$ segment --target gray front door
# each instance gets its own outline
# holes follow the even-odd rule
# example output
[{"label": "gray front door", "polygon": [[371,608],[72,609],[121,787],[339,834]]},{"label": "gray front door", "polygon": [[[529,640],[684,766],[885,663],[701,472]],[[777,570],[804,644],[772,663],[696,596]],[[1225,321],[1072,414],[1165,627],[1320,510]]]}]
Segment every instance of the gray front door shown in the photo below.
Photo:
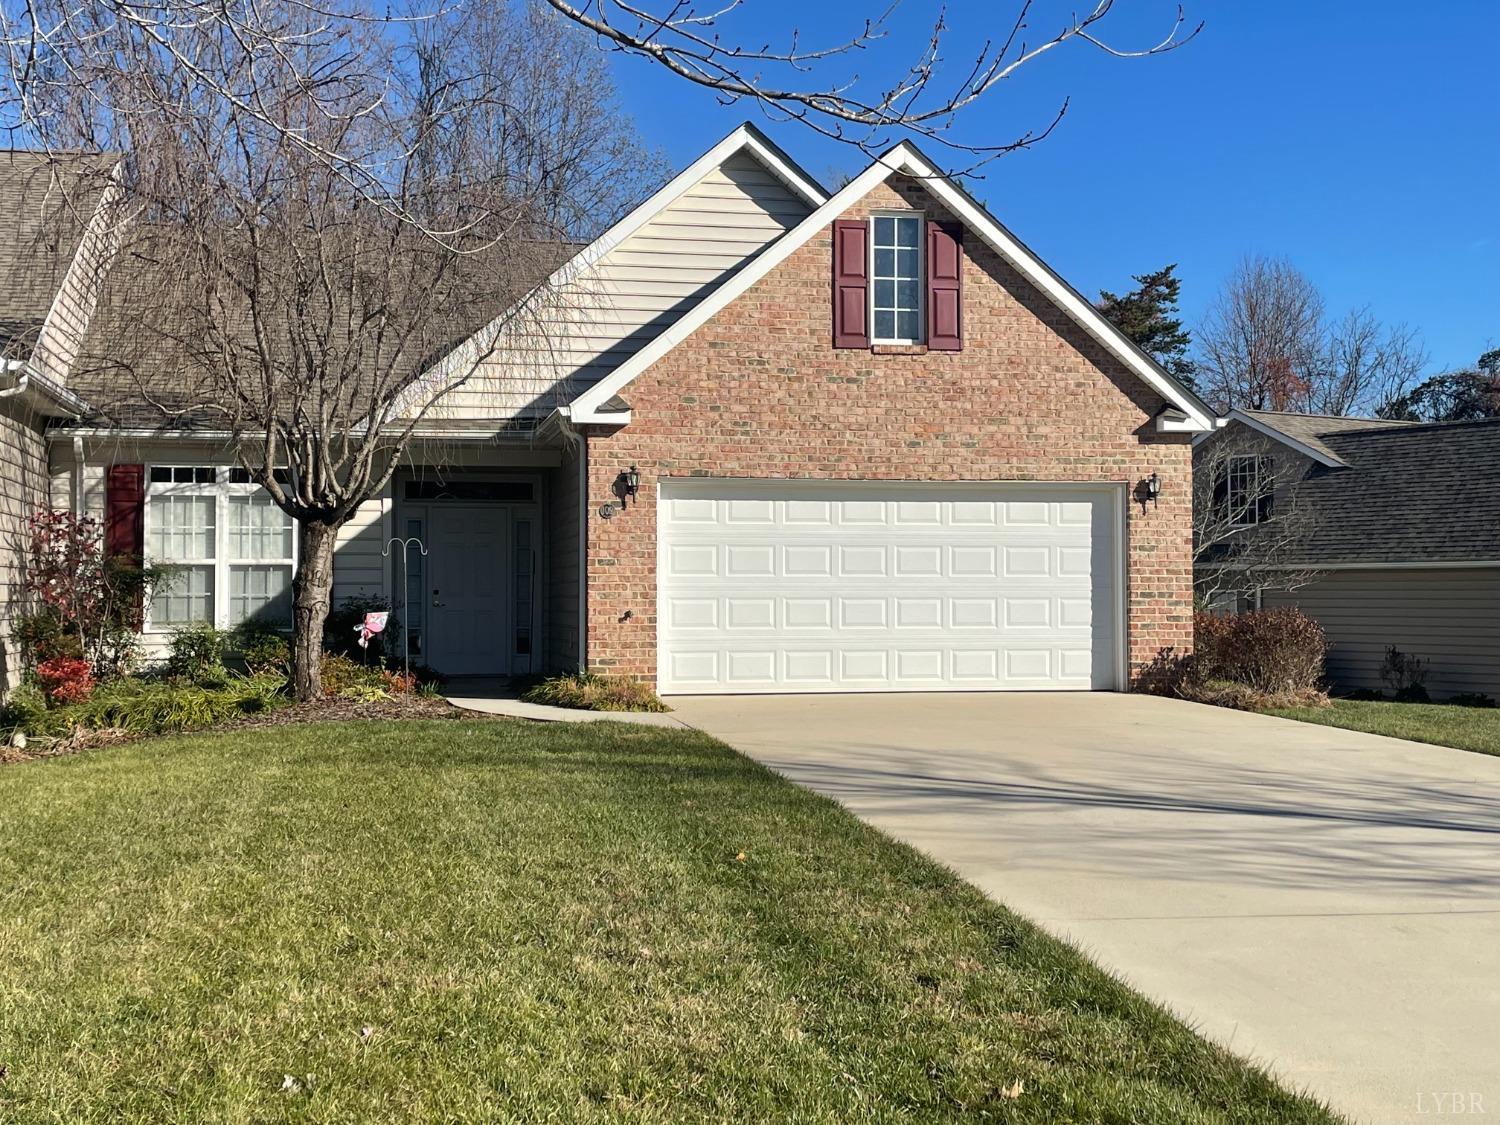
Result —
[{"label": "gray front door", "polygon": [[425,651],[428,665],[446,675],[501,675],[510,673],[509,584],[509,508],[433,505],[430,515]]}]

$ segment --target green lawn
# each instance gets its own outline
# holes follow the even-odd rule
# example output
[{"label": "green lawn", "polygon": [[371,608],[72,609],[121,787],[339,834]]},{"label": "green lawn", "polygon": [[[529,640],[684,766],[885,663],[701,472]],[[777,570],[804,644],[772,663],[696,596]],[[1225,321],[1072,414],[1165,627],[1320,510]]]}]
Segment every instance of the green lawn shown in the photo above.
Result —
[{"label": "green lawn", "polygon": [[1449,705],[1337,700],[1328,708],[1271,709],[1266,713],[1299,720],[1496,755],[1500,755],[1500,708],[1478,708]]},{"label": "green lawn", "polygon": [[619,725],[448,721],[322,725],[160,739],[68,758],[0,767],[0,1122],[936,1120],[1283,1123],[1331,1119],[1317,1104],[1291,1095],[940,868],[699,734]]}]

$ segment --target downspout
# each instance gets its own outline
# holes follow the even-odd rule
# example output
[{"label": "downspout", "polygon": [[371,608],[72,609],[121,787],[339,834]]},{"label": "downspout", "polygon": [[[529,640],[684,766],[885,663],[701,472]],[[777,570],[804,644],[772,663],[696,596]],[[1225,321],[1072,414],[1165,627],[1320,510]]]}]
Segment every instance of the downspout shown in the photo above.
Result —
[{"label": "downspout", "polygon": [[4,368],[7,376],[16,371],[21,372],[14,385],[0,389],[0,399],[15,397],[25,393],[29,387],[31,376],[28,363],[23,360],[12,359],[5,361]]},{"label": "downspout", "polygon": [[76,516],[82,516],[84,512],[84,447],[82,437],[75,435],[72,440],[73,457],[74,463],[71,484],[71,496],[70,500],[72,512]]},{"label": "downspout", "polygon": [[570,447],[577,450],[578,472],[579,533],[578,538],[578,612],[577,663],[579,672],[587,672],[588,556],[588,450],[586,437],[574,427],[563,408],[556,415],[562,435]]}]

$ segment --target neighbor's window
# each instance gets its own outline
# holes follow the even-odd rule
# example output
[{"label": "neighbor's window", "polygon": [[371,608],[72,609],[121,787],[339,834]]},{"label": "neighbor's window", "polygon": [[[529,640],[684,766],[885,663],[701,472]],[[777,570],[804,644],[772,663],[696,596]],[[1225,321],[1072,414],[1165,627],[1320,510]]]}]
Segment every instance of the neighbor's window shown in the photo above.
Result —
[{"label": "neighbor's window", "polygon": [[1238,455],[1228,458],[1225,477],[1225,503],[1228,521],[1231,526],[1252,526],[1270,519],[1274,484],[1271,458],[1259,455]]},{"label": "neighbor's window", "polygon": [[197,622],[228,629],[252,618],[275,626],[291,623],[291,583],[295,562],[295,537],[292,519],[241,472],[212,466],[152,466],[149,472],[145,516],[148,561],[171,566],[173,573],[154,594],[148,613],[149,628],[168,629]]},{"label": "neighbor's window", "polygon": [[923,220],[920,215],[877,215],[872,220],[871,307],[872,341],[876,343],[914,344],[922,342],[922,244]]}]

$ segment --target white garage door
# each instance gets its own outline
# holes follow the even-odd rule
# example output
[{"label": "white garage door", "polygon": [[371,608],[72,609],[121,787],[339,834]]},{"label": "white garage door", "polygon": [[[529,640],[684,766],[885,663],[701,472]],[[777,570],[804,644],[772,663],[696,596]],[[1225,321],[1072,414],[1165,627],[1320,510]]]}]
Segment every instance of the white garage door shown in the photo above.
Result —
[{"label": "white garage door", "polygon": [[697,480],[663,482],[659,520],[659,689],[665,693],[721,693],[1080,689],[1117,688],[1120,684],[1118,605],[1121,583],[1119,490],[1101,487]]}]

